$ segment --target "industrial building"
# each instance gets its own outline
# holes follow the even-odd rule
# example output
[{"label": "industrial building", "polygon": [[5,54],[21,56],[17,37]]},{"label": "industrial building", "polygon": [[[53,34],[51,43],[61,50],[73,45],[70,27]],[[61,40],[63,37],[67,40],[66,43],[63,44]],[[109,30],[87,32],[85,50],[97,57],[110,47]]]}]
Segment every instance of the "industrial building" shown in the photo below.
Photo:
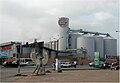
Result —
[{"label": "industrial building", "polygon": [[[99,52],[100,56],[100,58],[112,57],[110,58],[117,56],[117,39],[112,38],[110,35],[111,34],[105,33],[97,32],[85,31],[81,30],[83,29],[75,30],[71,29],[69,26],[69,18],[65,17],[60,17],[58,21],[59,29],[59,35],[60,35],[58,39],[56,40],[58,41],[53,41],[47,42],[45,46],[50,47],[48,48],[55,49],[56,51],[57,46],[58,46],[58,50],[62,51],[71,50],[77,50],[76,52],[82,49],[84,49],[86,52],[86,56],[85,56],[88,60],[92,60],[94,56],[94,52]],[[56,44],[58,43],[58,45]],[[78,54],[77,52],[76,54]]]},{"label": "industrial building", "polygon": [[[59,51],[59,53],[58,55],[63,57],[64,56],[70,56],[70,55],[74,56],[78,56],[83,58],[87,60],[93,60],[95,51],[96,52],[99,52],[100,56],[100,58],[109,59],[116,59],[117,55],[117,39],[112,38],[108,33],[95,32],[87,31],[81,30],[83,29],[74,30],[69,27],[69,18],[65,17],[61,17],[58,19],[59,31],[59,38],[56,38],[56,41],[53,41],[45,42],[43,46],[55,51],[51,52],[51,56],[55,57],[56,53],[54,52]],[[2,55],[6,53],[8,57],[17,57],[16,47],[17,45],[21,45],[21,43],[17,42],[9,42],[1,44],[0,45],[0,54]],[[33,43],[29,44],[27,43],[23,45],[22,46],[22,53],[21,58],[30,58],[30,53],[32,48],[34,48],[30,46],[34,44]]]}]

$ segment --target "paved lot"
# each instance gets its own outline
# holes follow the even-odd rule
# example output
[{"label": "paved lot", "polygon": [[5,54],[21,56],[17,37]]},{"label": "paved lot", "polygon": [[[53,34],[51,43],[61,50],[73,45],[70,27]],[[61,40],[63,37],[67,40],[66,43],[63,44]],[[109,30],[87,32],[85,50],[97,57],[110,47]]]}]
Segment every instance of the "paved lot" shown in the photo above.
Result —
[{"label": "paved lot", "polygon": [[[2,81],[4,81],[8,80],[8,78],[17,74],[18,70],[18,68],[9,68],[1,67],[0,65],[0,71],[1,69],[0,73],[1,77],[0,77]],[[20,70],[22,74],[27,74],[32,73],[35,67],[36,66],[24,66],[26,67],[21,67]],[[77,68],[72,67],[74,68],[70,68],[71,70],[74,69],[72,70],[77,69],[95,69],[86,65],[82,66],[78,65]],[[47,69],[52,69],[52,66],[47,66]],[[65,67],[65,70],[69,70],[69,68],[66,69]]]},{"label": "paved lot", "polygon": [[[9,68],[1,67],[0,70],[0,80],[4,82],[5,81],[9,82],[10,81],[14,80],[16,78],[21,78],[19,77],[15,77],[15,76],[18,72],[18,68]],[[30,74],[34,69],[34,67],[21,67],[21,69],[20,70],[22,74]],[[11,78],[12,78],[12,79],[11,80]]]},{"label": "paved lot", "polygon": [[31,75],[14,81],[17,82],[118,82],[119,80],[119,78],[118,71],[104,70],[73,70],[75,71],[71,70],[73,71],[63,71],[63,73],[51,73],[41,76],[33,76]]},{"label": "paved lot", "polygon": [[[17,72],[17,68],[2,68],[1,77],[2,77],[2,81],[5,82],[33,82],[31,83],[36,82],[118,82],[119,80],[119,71],[111,70],[106,69],[108,70],[83,70],[84,69],[78,70],[80,69],[74,70],[74,68],[72,68],[72,70],[67,71],[69,70],[64,71],[61,73],[57,73],[53,71],[51,72],[53,73],[46,73],[46,75],[40,76],[35,76],[31,75],[31,73],[34,69],[34,67],[24,67],[21,69],[21,73],[23,74],[27,74],[29,76],[14,76]],[[4,75],[6,72],[9,73],[8,75]]]}]

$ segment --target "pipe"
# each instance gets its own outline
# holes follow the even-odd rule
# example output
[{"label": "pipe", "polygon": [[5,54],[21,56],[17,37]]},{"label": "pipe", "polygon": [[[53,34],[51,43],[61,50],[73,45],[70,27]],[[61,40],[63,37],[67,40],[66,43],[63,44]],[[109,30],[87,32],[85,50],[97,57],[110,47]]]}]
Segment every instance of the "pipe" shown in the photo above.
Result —
[{"label": "pipe", "polygon": [[84,31],[81,29],[79,30],[70,30],[70,33],[84,33],[95,34],[104,35],[111,36],[107,33],[104,33],[96,32]]}]

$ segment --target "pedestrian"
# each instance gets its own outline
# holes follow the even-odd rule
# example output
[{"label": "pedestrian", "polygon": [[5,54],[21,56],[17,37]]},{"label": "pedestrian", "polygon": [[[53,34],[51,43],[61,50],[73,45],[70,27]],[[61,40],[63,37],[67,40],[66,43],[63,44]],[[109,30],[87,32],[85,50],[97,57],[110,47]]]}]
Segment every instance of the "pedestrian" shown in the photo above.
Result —
[{"label": "pedestrian", "polygon": [[55,66],[55,62],[53,62],[52,67],[53,65],[53,70],[55,70],[56,64]]},{"label": "pedestrian", "polygon": [[77,61],[74,61],[74,66],[76,69],[77,63]]}]

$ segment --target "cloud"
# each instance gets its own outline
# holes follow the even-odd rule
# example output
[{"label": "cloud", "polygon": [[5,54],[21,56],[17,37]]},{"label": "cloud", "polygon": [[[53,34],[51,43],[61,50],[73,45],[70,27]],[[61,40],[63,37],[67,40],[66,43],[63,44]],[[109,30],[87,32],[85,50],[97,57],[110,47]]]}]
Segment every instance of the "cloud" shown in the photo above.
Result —
[{"label": "cloud", "polygon": [[61,10],[57,8],[52,8],[54,9],[51,9],[45,12],[51,15],[56,16],[57,15],[58,16],[62,14],[62,11]]},{"label": "cloud", "polygon": [[99,12],[95,14],[95,19],[102,21],[106,20],[113,17],[112,16],[112,15],[108,13],[106,13],[102,11],[103,12]]},{"label": "cloud", "polygon": [[51,37],[51,39],[55,37],[55,35],[58,35],[59,31],[59,27],[57,23],[58,19],[58,17],[63,16],[69,17],[70,24],[70,28],[75,29],[81,29],[79,28],[85,29],[91,31],[107,32],[116,37],[117,33],[113,32],[113,28],[114,30],[118,29],[118,0],[1,0],[0,3],[1,3],[0,8],[1,9],[0,14],[0,23],[1,25],[0,30],[1,32],[0,33],[1,37],[0,42],[4,42],[12,40],[20,41],[18,40],[25,41],[29,41],[29,39],[37,38],[41,40],[49,41]]}]

